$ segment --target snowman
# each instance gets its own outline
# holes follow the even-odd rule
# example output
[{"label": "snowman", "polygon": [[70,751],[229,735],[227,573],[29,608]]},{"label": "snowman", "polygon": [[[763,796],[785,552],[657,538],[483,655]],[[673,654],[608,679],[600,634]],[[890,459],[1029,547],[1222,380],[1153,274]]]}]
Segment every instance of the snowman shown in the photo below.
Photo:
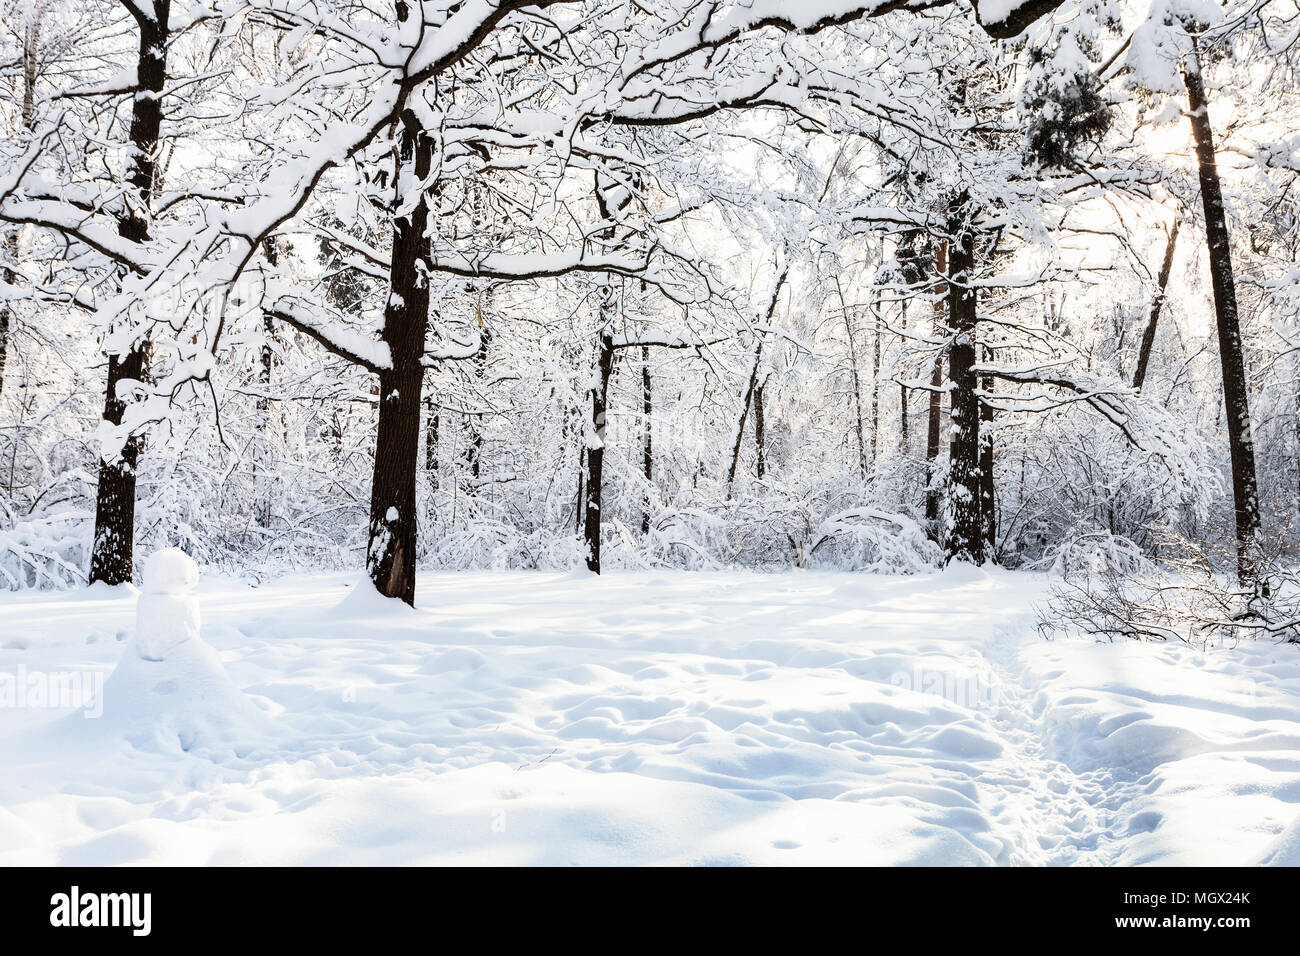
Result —
[{"label": "snowman", "polygon": [[135,636],[105,684],[104,728],[123,733],[137,747],[176,753],[199,747],[242,753],[265,729],[265,713],[228,678],[218,652],[201,637],[199,603],[193,591],[199,580],[196,564],[180,549],[170,548],[152,554],[144,564]]},{"label": "snowman", "polygon": [[168,548],[156,552],[146,560],[143,571],[142,590],[138,598],[135,646],[138,654],[144,660],[159,662],[165,660],[172,651],[184,642],[200,638],[200,617],[198,599],[191,593],[198,582],[198,570],[194,561],[180,548]]}]

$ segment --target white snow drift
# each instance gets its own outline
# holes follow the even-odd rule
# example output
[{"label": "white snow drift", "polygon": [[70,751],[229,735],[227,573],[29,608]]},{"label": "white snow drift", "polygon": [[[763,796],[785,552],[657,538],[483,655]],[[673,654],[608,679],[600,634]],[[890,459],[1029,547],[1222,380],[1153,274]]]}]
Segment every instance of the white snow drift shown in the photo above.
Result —
[{"label": "white snow drift", "polygon": [[1028,575],[958,569],[909,579],[837,573],[446,574],[425,577],[414,612],[333,577],[287,579],[267,587],[208,580],[195,593],[192,566],[174,554],[149,562],[136,626],[130,593],[0,596],[0,670],[110,671],[103,717],[0,709],[0,863],[555,863],[1176,864],[1295,863],[1300,797],[1300,658],[1296,648],[1264,644],[1204,652],[1185,647],[1041,641],[1032,623],[1045,581]]}]

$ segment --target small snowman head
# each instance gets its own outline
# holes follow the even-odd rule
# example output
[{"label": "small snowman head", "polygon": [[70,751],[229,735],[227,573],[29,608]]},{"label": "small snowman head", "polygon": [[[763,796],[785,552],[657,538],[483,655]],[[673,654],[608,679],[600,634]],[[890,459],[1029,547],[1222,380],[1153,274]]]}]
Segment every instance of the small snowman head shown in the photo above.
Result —
[{"label": "small snowman head", "polygon": [[143,570],[142,590],[146,593],[151,594],[180,596],[188,593],[197,585],[199,576],[197,565],[185,552],[178,548],[173,547],[160,550],[151,555],[146,561]]}]

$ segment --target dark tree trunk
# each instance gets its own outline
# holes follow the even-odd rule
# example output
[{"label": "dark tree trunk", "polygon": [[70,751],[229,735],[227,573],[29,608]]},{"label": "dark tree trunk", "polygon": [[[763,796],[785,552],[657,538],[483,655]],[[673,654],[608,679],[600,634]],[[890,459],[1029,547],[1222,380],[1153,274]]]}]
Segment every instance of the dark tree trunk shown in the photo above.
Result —
[{"label": "dark tree trunk", "polygon": [[[149,211],[155,185],[157,152],[162,120],[162,94],[166,77],[166,47],[170,0],[154,0],[153,17],[137,16],[140,33],[137,75],[140,92],[134,97],[129,132],[130,151],[127,161],[128,202],[117,229],[122,237],[138,243],[148,239]],[[96,519],[89,580],[114,585],[130,582],[133,575],[136,476],[142,438],[133,434],[125,443],[119,457],[113,461],[100,459],[96,506]],[[123,382],[144,382],[148,376],[149,346],[145,340],[133,343],[123,354],[109,356],[103,418],[115,427],[121,424],[126,404],[118,393]]]},{"label": "dark tree trunk", "polygon": [[756,474],[760,480],[764,478],[766,473],[765,448],[764,395],[764,384],[759,384],[756,388],[754,394],[754,430],[756,457]]},{"label": "dark tree trunk", "polygon": [[742,400],[742,406],[735,434],[727,479],[727,494],[729,498],[735,480],[743,441],[743,436],[754,394],[758,386],[759,369],[761,365],[762,341],[760,338],[756,345],[751,371]]},{"label": "dark tree trunk", "polygon": [[[910,395],[909,388],[900,382],[899,387],[900,419],[900,450],[906,458],[910,453],[909,399]],[[907,304],[905,300],[902,306],[900,323],[903,330],[907,329],[908,321]]]},{"label": "dark tree trunk", "polygon": [[1256,469],[1248,393],[1228,229],[1197,45],[1195,37],[1184,73],[1205,219],[1208,254],[1215,307],[1231,462],[1239,580],[1242,584],[1254,581],[1256,552],[1260,523]]},{"label": "dark tree trunk", "polygon": [[577,532],[583,533],[585,529],[586,474],[587,470],[587,457],[588,451],[584,443],[579,450],[577,494],[575,505],[575,528]]},{"label": "dark tree trunk", "polygon": [[[0,304],[0,397],[3,394],[8,353],[8,343],[11,326],[12,311],[8,300]],[[16,260],[18,252],[17,231],[6,234],[4,240],[6,261]],[[6,266],[0,273],[0,277],[6,285],[13,285],[17,277],[13,270]]]},{"label": "dark tree trunk", "polygon": [[[111,462],[101,459],[96,502],[96,522],[89,580],[114,585],[131,582],[133,573],[136,473],[142,441],[134,434],[126,441],[118,458]],[[143,382],[148,373],[147,351],[136,347],[123,356],[109,355],[104,419],[115,426],[121,424],[126,403],[117,397],[119,386],[125,382]]]},{"label": "dark tree trunk", "polygon": [[439,489],[439,413],[434,399],[431,395],[426,404],[425,433],[425,465],[426,481],[430,494],[436,493]]},{"label": "dark tree trunk", "polygon": [[[926,448],[926,468],[925,517],[937,542],[939,534],[939,517],[941,494],[937,477],[937,466],[940,444],[943,375],[941,354],[935,356],[931,374],[931,387],[928,397]],[[945,309],[946,283],[941,279],[935,286],[934,324],[937,331],[945,324],[943,318]],[[941,240],[936,246],[935,263],[936,276],[944,277],[947,271],[947,242]]]},{"label": "dark tree trunk", "polygon": [[[997,532],[996,509],[996,491],[994,467],[994,444],[991,424],[993,420],[993,408],[986,402],[980,401],[981,430],[980,435],[980,507],[981,533],[988,561],[995,561]],[[983,387],[986,392],[992,390],[992,378],[987,376],[983,380]],[[986,349],[985,354],[986,360],[991,358],[991,353]]]},{"label": "dark tree trunk", "polygon": [[271,437],[272,425],[271,404],[269,396],[273,378],[274,355],[271,341],[274,326],[271,316],[264,316],[263,321],[265,338],[261,351],[260,385],[262,392],[256,402],[258,417],[258,436],[254,455],[255,491],[258,523],[261,528],[270,528],[272,516]]},{"label": "dark tree trunk", "polygon": [[1166,296],[1167,284],[1171,273],[1179,227],[1179,219],[1176,215],[1168,238],[1164,255],[1157,279],[1157,289],[1151,303],[1148,319],[1141,341],[1133,381],[1133,388],[1140,390],[1144,383],[1157,330],[1158,322]]},{"label": "dark tree trunk", "polygon": [[[480,483],[484,441],[482,417],[472,414],[469,418],[469,437],[467,451],[467,462],[471,476],[473,489],[476,493]],[[474,359],[474,373],[481,386],[485,376],[492,333],[490,328],[484,326],[480,332],[480,347]]]},{"label": "dark tree trunk", "polygon": [[[604,447],[605,443],[608,387],[613,367],[614,350],[612,329],[606,321],[599,336],[596,377],[588,392],[591,414],[587,436],[587,443],[584,512],[584,540],[587,551],[587,569],[599,574],[601,570],[601,533]],[[607,318],[611,317],[613,290],[608,288],[601,310]]]},{"label": "dark tree trunk", "polygon": [[948,505],[949,525],[945,549],[947,561],[960,560],[982,565],[985,560],[980,508],[980,414],[975,371],[976,293],[970,285],[974,274],[975,247],[973,231],[957,214],[950,219],[950,264],[948,290],[949,331],[952,337],[949,355],[949,380],[951,384],[951,430]]},{"label": "dark tree trunk", "polygon": [[[25,129],[31,131],[34,126],[34,88],[37,76],[40,22],[39,15],[25,31],[23,46],[23,89],[22,122]],[[9,355],[8,343],[12,324],[12,312],[10,304],[7,300],[0,304],[0,395],[3,395],[6,368]],[[15,228],[5,234],[6,265],[3,271],[3,282],[13,286],[18,275],[8,266],[9,261],[16,263],[20,252],[19,231]]]},{"label": "dark tree trunk", "polygon": [[876,307],[873,311],[873,339],[871,393],[871,464],[873,469],[877,468],[879,449],[880,390],[879,385],[879,377],[881,361],[881,330],[879,314],[879,294],[877,294]]},{"label": "dark tree trunk", "polygon": [[855,334],[852,316],[849,311],[837,276],[835,282],[848,342],[850,357],[850,368],[855,411],[856,449],[860,478],[865,482],[868,472],[866,449],[865,428]]},{"label": "dark tree trunk", "polygon": [[641,349],[641,361],[643,430],[643,474],[646,486],[646,493],[642,521],[642,535],[649,535],[651,519],[651,491],[653,479],[653,451],[652,416],[653,404],[652,381],[649,363],[649,346],[643,345]]},{"label": "dark tree trunk", "polygon": [[[737,470],[746,422],[755,391],[760,385],[759,377],[761,365],[763,340],[761,332],[756,340],[753,364],[742,403],[740,417],[737,425],[727,478],[727,495],[729,498]],[[765,315],[765,323],[770,326],[778,304],[781,290],[788,274],[788,267],[779,274],[774,286]],[[861,433],[859,431],[859,455],[862,455]],[[849,334],[852,342],[852,331],[850,327]],[[854,365],[856,382],[856,361]]]},{"label": "dark tree trunk", "polygon": [[[422,421],[423,356],[429,317],[429,291],[422,263],[429,258],[430,244],[426,234],[429,212],[428,195],[423,192],[408,215],[395,221],[390,279],[390,298],[386,308],[382,336],[390,351],[392,366],[379,374],[379,417],[371,498],[367,571],[379,593],[414,605],[417,543],[416,492],[419,440]],[[400,162],[412,165],[412,179],[422,187],[431,170],[432,142],[412,112],[404,113]]]},{"label": "dark tree trunk", "polygon": [[[274,351],[272,345],[274,330],[273,318],[268,314],[263,314],[263,344],[261,348],[259,382],[261,393],[256,400],[257,420],[257,434],[253,452],[254,486],[255,503],[258,526],[269,529],[272,516],[271,441],[272,423],[270,393],[273,379]],[[263,246],[264,257],[272,267],[278,263],[278,249],[274,241],[267,240]]]}]

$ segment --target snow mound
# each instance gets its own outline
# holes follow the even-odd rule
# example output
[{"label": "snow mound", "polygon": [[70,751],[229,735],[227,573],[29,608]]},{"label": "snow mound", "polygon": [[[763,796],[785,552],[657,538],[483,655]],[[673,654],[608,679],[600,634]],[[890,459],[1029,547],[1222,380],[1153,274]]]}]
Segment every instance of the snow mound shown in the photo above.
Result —
[{"label": "snow mound", "polygon": [[248,742],[260,735],[266,715],[229,679],[217,651],[196,637],[178,644],[163,660],[148,660],[129,648],[104,685],[104,706],[98,729],[122,736],[138,749],[176,752]]},{"label": "snow mound", "polygon": [[387,597],[380,593],[368,576],[362,575],[346,596],[332,611],[335,616],[349,619],[381,617],[404,616],[414,613],[414,609],[400,600]]},{"label": "snow mound", "polygon": [[1265,852],[1259,861],[1258,865],[1271,866],[1300,866],[1300,815],[1278,836]]}]

